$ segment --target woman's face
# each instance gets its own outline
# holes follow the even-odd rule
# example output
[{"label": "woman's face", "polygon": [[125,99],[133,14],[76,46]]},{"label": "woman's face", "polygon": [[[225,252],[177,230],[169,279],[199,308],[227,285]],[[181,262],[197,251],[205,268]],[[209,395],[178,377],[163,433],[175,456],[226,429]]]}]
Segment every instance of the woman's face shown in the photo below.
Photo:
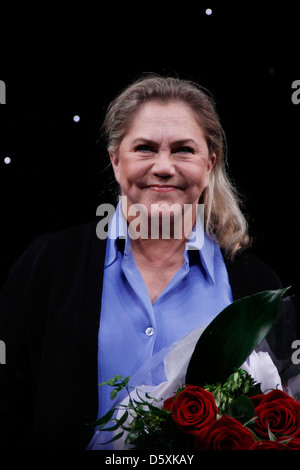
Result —
[{"label": "woman's face", "polygon": [[209,175],[215,162],[215,154],[209,156],[208,148],[201,128],[196,120],[194,113],[190,107],[183,103],[174,101],[165,104],[157,101],[150,101],[143,105],[134,116],[131,126],[121,142],[117,153],[110,155],[116,179],[121,187],[122,196],[127,196],[128,209],[132,204],[143,204],[147,209],[149,215],[155,206],[165,203],[169,206],[176,204],[183,209],[185,204],[196,206],[203,191],[209,185]]}]

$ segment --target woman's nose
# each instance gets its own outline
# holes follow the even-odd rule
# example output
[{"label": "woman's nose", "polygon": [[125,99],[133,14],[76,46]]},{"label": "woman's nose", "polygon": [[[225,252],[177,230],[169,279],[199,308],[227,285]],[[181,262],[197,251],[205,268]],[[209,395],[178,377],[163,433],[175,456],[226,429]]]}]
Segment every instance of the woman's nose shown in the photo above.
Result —
[{"label": "woman's nose", "polygon": [[156,156],[154,164],[152,168],[152,172],[157,175],[161,177],[170,177],[174,175],[175,173],[174,160],[173,162],[172,156],[170,152],[165,151],[163,152],[158,152],[157,156]]}]

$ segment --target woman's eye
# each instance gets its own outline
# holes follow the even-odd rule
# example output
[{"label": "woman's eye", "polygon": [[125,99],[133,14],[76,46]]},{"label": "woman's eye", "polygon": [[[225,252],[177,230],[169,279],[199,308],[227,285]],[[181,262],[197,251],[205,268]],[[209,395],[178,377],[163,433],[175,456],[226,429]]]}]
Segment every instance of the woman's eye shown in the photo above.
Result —
[{"label": "woman's eye", "polygon": [[172,151],[175,153],[190,153],[194,154],[194,149],[191,147],[187,146],[183,146],[178,148],[177,148]]},{"label": "woman's eye", "polygon": [[143,152],[153,152],[153,148],[150,146],[146,144],[140,144],[142,145],[138,145],[135,149],[136,151]]},{"label": "woman's eye", "polygon": [[[152,146],[148,144],[139,144],[139,145],[135,147],[135,151],[145,153],[152,153],[156,151],[156,149]],[[180,146],[182,147],[177,147],[171,150],[171,153],[179,153],[188,154],[186,153],[194,154],[195,152],[193,148],[189,146]]]}]

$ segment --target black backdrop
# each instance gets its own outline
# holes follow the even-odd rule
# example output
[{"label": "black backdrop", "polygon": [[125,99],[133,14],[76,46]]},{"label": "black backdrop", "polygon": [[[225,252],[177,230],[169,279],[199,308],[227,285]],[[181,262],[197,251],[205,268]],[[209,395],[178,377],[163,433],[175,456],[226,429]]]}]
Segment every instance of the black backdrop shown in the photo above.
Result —
[{"label": "black backdrop", "polygon": [[[299,213],[299,138],[300,106],[292,103],[292,83],[300,77],[297,43],[298,16],[294,6],[284,8],[280,3],[272,9],[253,4],[245,7],[228,7],[198,2],[197,7],[188,2],[172,4],[149,3],[139,7],[130,4],[98,6],[94,9],[74,6],[66,12],[49,6],[29,9],[27,5],[7,14],[1,33],[2,44],[0,78],[6,82],[6,105],[0,107],[0,194],[1,206],[0,283],[4,283],[9,267],[38,235],[95,219],[98,203],[111,201],[111,175],[103,142],[99,137],[99,131],[106,107],[115,94],[142,73],[149,72],[179,76],[197,81],[213,93],[228,141],[228,156],[231,175],[244,196],[252,234],[256,240],[252,250],[277,271],[285,285],[292,285],[294,293],[299,293],[298,265]],[[212,8],[212,16],[205,13],[206,7]],[[77,123],[72,119],[75,115],[81,116]],[[8,157],[12,160],[8,165],[3,160]]]}]

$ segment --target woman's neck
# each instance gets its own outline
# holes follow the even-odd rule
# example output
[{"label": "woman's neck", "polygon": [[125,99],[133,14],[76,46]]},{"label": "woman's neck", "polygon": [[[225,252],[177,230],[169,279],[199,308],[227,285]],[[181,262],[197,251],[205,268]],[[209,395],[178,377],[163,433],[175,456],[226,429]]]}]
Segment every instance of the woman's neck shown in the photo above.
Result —
[{"label": "woman's neck", "polygon": [[183,263],[186,240],[185,238],[179,239],[143,239],[139,238],[135,240],[131,240],[132,250],[137,266],[142,266],[149,270],[156,270],[161,268],[165,269],[170,268],[170,269],[179,268]]}]

